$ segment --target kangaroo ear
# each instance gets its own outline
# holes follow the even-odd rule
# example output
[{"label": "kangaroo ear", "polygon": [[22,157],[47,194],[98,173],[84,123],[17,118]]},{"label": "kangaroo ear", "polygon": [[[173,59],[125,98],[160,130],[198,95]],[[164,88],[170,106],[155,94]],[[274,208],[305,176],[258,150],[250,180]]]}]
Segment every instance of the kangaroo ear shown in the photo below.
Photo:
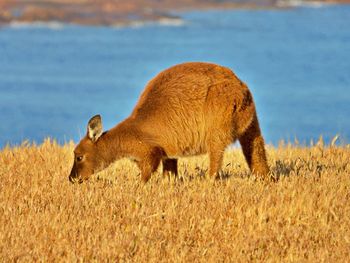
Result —
[{"label": "kangaroo ear", "polygon": [[92,140],[92,142],[96,142],[102,134],[103,131],[102,124],[101,116],[100,115],[96,115],[90,119],[88,123],[87,132],[87,134],[88,138]]}]

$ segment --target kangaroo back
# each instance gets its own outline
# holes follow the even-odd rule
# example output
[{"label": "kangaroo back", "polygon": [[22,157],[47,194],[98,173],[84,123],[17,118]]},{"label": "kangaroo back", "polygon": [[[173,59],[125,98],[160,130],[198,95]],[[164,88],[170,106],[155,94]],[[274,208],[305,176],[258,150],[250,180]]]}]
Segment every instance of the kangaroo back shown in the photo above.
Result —
[{"label": "kangaroo back", "polygon": [[251,122],[255,113],[255,109],[252,97],[247,87],[230,69],[213,64],[205,63],[186,63],[171,68],[162,72],[149,82],[132,114],[139,127],[147,136],[147,140],[161,147],[170,156],[182,156],[200,154],[208,152],[210,145],[217,141],[226,146],[234,141],[241,134],[245,131]]}]

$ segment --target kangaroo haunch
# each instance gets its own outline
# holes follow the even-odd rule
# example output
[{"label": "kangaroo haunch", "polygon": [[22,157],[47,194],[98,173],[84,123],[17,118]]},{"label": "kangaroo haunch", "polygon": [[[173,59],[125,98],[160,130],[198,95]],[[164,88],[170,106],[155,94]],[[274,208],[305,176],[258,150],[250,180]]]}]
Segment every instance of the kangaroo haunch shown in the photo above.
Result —
[{"label": "kangaroo haunch", "polygon": [[101,118],[98,114],[88,121],[87,133],[74,150],[75,159],[69,178],[71,182],[81,182],[97,172],[105,168],[116,160],[126,157],[135,161],[140,169],[142,181],[147,182],[160,163],[163,162],[163,172],[177,174],[177,158],[181,156],[188,156],[208,153],[210,162],[209,167],[209,175],[215,178],[220,170],[225,148],[236,140],[240,141],[246,160],[252,172],[264,179],[269,171],[264,146],[264,141],[260,130],[253,98],[247,86],[228,68],[213,64],[196,62],[177,65],[163,71],[148,83],[131,115],[109,131],[103,132]]}]

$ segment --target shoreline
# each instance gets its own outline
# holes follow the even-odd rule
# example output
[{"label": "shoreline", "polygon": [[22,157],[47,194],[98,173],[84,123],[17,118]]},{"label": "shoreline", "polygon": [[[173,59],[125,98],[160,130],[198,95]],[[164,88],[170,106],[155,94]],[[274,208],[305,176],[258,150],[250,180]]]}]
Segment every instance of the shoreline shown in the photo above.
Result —
[{"label": "shoreline", "polygon": [[254,1],[238,2],[240,1],[224,2],[211,2],[201,3],[197,0],[194,0],[192,4],[185,7],[181,0],[176,4],[165,3],[163,4],[154,3],[140,0],[140,3],[136,0],[135,3],[125,4],[117,2],[103,1],[98,4],[89,0],[78,0],[74,3],[64,0],[34,0],[28,3],[23,0],[6,0],[0,4],[0,26],[5,26],[13,24],[31,24],[40,23],[67,24],[87,26],[136,27],[148,24],[157,23],[167,25],[181,25],[186,22],[176,13],[197,10],[253,10],[282,9],[297,8],[303,6],[315,7],[316,8],[334,4],[350,4],[350,0],[328,1],[301,1],[297,0],[287,1],[276,0]]},{"label": "shoreline", "polygon": [[175,27],[182,26],[186,24],[185,20],[180,18],[176,19],[162,18],[158,20],[137,20],[133,21],[121,22],[116,23],[107,25],[93,24],[83,24],[73,23],[62,21],[58,21],[54,20],[50,21],[35,21],[31,22],[19,21],[15,20],[5,24],[0,24],[0,29],[1,27],[14,28],[27,28],[31,27],[36,28],[49,28],[54,30],[58,30],[67,27],[99,27],[103,26],[117,29],[128,28],[138,28],[151,25],[162,26]]}]

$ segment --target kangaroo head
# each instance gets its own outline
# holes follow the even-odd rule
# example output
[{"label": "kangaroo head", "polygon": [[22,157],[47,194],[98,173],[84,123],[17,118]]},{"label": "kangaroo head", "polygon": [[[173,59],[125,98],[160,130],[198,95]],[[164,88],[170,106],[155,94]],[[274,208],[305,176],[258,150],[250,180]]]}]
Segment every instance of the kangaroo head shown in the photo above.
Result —
[{"label": "kangaroo head", "polygon": [[78,182],[80,183],[89,178],[93,174],[98,171],[101,166],[103,162],[100,151],[102,150],[98,143],[100,138],[102,134],[102,123],[100,115],[96,115],[89,120],[87,127],[87,132],[86,136],[82,139],[76,147],[74,151],[74,161],[72,169],[69,176],[69,181],[73,183]]}]

